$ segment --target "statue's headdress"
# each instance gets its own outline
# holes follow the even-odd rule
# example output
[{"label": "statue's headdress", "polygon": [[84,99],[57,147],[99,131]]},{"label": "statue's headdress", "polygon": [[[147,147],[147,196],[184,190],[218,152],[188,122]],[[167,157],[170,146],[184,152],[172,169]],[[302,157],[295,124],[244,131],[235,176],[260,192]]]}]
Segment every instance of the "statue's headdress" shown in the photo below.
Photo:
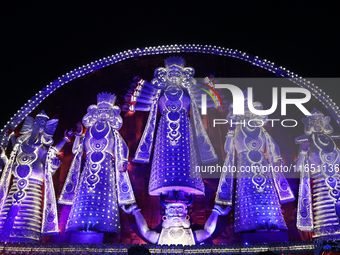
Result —
[{"label": "statue's headdress", "polygon": [[[46,126],[42,134],[42,143],[48,146],[52,144],[53,142],[53,136],[56,130],[59,121],[58,119],[54,119],[48,120],[49,118],[45,112],[44,110],[35,116],[37,117],[35,118],[44,118],[49,121],[46,122]],[[24,135],[24,137],[28,137],[31,132],[32,132],[35,119],[29,116],[27,116],[19,133]]]},{"label": "statue's headdress", "polygon": [[83,118],[82,122],[85,127],[91,127],[98,119],[98,108],[101,107],[107,107],[111,109],[111,114],[109,120],[111,127],[115,129],[119,129],[122,125],[122,119],[120,115],[121,109],[117,106],[114,105],[116,100],[116,95],[110,93],[104,92],[97,95],[97,105],[90,105],[87,110],[87,113]]},{"label": "statue's headdress", "polygon": [[43,117],[44,118],[49,119],[48,115],[46,114],[44,110],[41,110],[43,111],[36,115],[36,119],[38,117]]},{"label": "statue's headdress", "polygon": [[311,125],[310,120],[312,117],[316,117],[318,116],[322,117],[324,126],[323,131],[324,134],[329,134],[333,133],[333,129],[331,125],[329,124],[331,120],[332,119],[328,116],[324,116],[324,114],[320,111],[315,108],[314,108],[310,115],[306,117],[308,118],[303,118],[302,121],[305,126],[305,134],[309,135],[312,133],[311,129],[312,123]]},{"label": "statue's headdress", "polygon": [[[244,99],[244,110],[245,114],[243,115],[238,115],[233,113],[233,107],[234,107],[233,103],[229,105],[229,112],[227,118],[227,119],[230,124],[230,121],[232,118],[233,122],[237,122],[241,120],[245,119],[245,117],[249,117],[250,116],[246,115],[247,110],[249,110],[248,105],[248,94],[246,90],[243,91]],[[268,116],[264,115],[259,115],[251,114],[251,118],[261,120],[265,123],[267,122]],[[263,108],[263,106],[261,102],[254,102],[252,99],[253,105],[253,107],[257,110],[262,110]]]},{"label": "statue's headdress", "polygon": [[116,98],[115,94],[111,94],[106,92],[104,92],[97,95],[97,103],[98,107],[101,106],[105,105],[107,107],[113,108],[116,100]]},{"label": "statue's headdress", "polygon": [[184,66],[185,68],[186,62],[183,58],[179,57],[170,57],[166,59],[165,58],[164,64],[165,62],[165,68],[168,69],[173,66],[183,70]]},{"label": "statue's headdress", "polygon": [[193,78],[195,71],[192,67],[185,67],[186,63],[186,62],[183,58],[174,56],[168,58],[164,60],[165,67],[160,67],[155,69],[154,76],[155,77],[151,82],[154,86],[158,88],[162,88],[166,87],[167,80],[169,72],[175,69],[181,72],[182,80],[182,86],[187,87],[194,85],[196,85],[196,82],[194,78]]},{"label": "statue's headdress", "polygon": [[193,195],[191,194],[188,200],[184,195],[182,195],[184,194],[179,192],[176,194],[172,194],[170,195],[166,198],[165,199],[161,193],[160,198],[160,200],[161,204],[165,207],[167,207],[168,204],[175,203],[180,203],[184,204],[188,207],[190,207],[192,205],[193,201]]},{"label": "statue's headdress", "polygon": [[312,112],[311,111],[311,116],[324,116],[324,114],[320,111],[315,108],[314,108]]}]

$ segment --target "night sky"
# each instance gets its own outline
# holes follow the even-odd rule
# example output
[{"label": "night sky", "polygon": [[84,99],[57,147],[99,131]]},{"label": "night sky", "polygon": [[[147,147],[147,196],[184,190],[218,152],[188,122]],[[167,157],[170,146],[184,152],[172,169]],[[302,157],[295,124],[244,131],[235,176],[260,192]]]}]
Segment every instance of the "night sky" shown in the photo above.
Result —
[{"label": "night sky", "polygon": [[[195,1],[186,2],[176,1],[159,2],[155,4],[132,3],[127,1],[120,3],[108,3],[84,1],[59,1],[55,3],[38,1],[0,3],[1,35],[1,108],[0,129],[14,113],[36,93],[56,78],[74,69],[98,59],[130,49],[152,46],[178,44],[205,44],[237,49],[276,63],[303,77],[339,77],[338,65],[339,57],[339,8],[334,4],[319,3],[319,5],[288,4],[284,2],[280,4],[259,4],[257,0],[250,4],[241,3],[237,6],[226,3],[222,5],[212,1],[207,1],[203,4],[199,4]],[[340,88],[334,85],[332,96],[336,98]]]}]

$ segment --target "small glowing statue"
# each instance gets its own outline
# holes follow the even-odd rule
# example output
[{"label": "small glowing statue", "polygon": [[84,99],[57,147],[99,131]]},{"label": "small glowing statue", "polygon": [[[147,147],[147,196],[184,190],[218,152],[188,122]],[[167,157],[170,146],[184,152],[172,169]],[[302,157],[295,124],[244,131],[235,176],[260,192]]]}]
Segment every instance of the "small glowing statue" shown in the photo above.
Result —
[{"label": "small glowing statue", "polygon": [[219,205],[216,204],[211,214],[205,224],[204,229],[192,231],[190,227],[191,224],[189,220],[188,209],[193,201],[193,195],[191,195],[189,199],[185,198],[184,193],[185,192],[180,191],[176,192],[169,192],[169,195],[165,200],[161,194],[160,199],[162,204],[165,208],[165,214],[163,217],[162,229],[160,233],[149,229],[147,223],[141,213],[136,204],[127,209],[123,205],[122,209],[127,213],[132,213],[135,217],[137,226],[140,233],[148,242],[155,244],[165,244],[169,245],[172,244],[193,245],[204,241],[212,235],[216,227],[217,220],[219,215],[227,215],[230,210],[230,206],[223,210]]},{"label": "small glowing statue", "polygon": [[[215,201],[217,204],[228,205],[232,205],[233,191],[233,178],[237,178],[236,183],[235,204],[234,232],[278,230],[288,230],[282,214],[280,202],[285,203],[295,200],[293,194],[289,185],[281,171],[271,171],[275,165],[279,169],[282,164],[282,160],[278,146],[272,138],[262,126],[266,123],[267,116],[257,116],[250,112],[248,108],[248,98],[245,101],[245,115],[237,115],[233,114],[233,104],[229,108],[230,111],[227,117],[228,123],[232,123],[226,137],[225,147],[226,157],[224,165],[229,170],[222,173],[219,184]],[[254,108],[258,110],[262,110],[262,104],[259,102],[253,102]],[[237,153],[237,161],[236,176],[234,176],[234,167],[235,150]],[[268,159],[265,155],[265,149]]]},{"label": "small glowing statue", "polygon": [[[52,176],[59,167],[61,163],[56,156],[69,139],[74,133],[65,131],[65,137],[59,144],[54,147],[52,138],[58,123],[57,119],[48,120],[49,118],[43,111],[34,118],[27,116],[20,132],[22,136],[16,138],[14,133],[11,135],[12,143],[14,147],[10,157],[3,172],[0,182],[0,241],[5,242],[36,242],[41,240],[41,235],[57,234],[59,232],[55,193],[53,185]],[[7,191],[10,185],[12,173],[14,177],[13,183],[9,192]],[[42,194],[42,186],[44,183],[44,191]]]},{"label": "small glowing statue", "polygon": [[[81,135],[82,131],[82,126],[79,122],[75,141],[73,147],[74,158],[72,163],[59,200],[59,204],[68,204],[72,206],[67,223],[66,231],[103,232],[113,232],[120,233],[121,229],[118,205],[127,205],[135,203],[135,199],[128,174],[127,168],[128,162],[128,148],[118,131],[122,125],[122,119],[120,115],[120,108],[114,105],[117,96],[107,93],[102,93],[97,95],[97,105],[92,105],[88,107],[87,113],[83,118],[83,125],[88,128],[85,135]],[[80,169],[83,150],[86,152],[86,160],[80,177]]]},{"label": "small glowing statue", "polygon": [[329,116],[325,116],[319,111],[314,109],[309,117],[301,119],[305,126],[305,134],[295,139],[295,143],[300,144],[300,150],[296,165],[296,169],[300,171],[300,181],[298,207],[297,222],[298,229],[305,231],[314,231],[314,237],[323,240],[329,240],[340,239],[340,227],[339,223],[340,209],[340,185],[339,162],[339,150],[332,139],[340,139],[339,134],[334,134],[333,129],[329,123],[331,119]]}]

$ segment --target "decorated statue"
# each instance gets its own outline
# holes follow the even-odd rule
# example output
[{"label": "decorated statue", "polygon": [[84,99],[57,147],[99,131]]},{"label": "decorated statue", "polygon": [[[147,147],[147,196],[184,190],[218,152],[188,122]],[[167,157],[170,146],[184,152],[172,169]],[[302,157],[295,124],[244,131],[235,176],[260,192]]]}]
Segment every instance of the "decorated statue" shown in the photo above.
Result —
[{"label": "decorated statue", "polygon": [[2,171],[6,164],[8,160],[7,155],[6,157],[5,151],[1,145],[0,147],[0,176],[1,178]]},{"label": "decorated statue", "polygon": [[[149,83],[144,80],[139,79],[133,91],[129,92],[126,99],[131,104],[127,108],[132,111],[138,110],[145,111],[150,111],[149,118],[134,158],[133,162],[149,163],[156,125],[157,112],[159,107],[161,115],[158,127],[154,149],[149,186],[149,194],[153,196],[167,197],[165,205],[166,209],[161,234],[149,229],[145,220],[136,205],[124,210],[135,215],[138,228],[143,237],[152,243],[165,244],[185,244],[189,245],[201,242],[210,236],[215,229],[217,219],[219,214],[225,214],[229,209],[224,210],[217,205],[207,222],[204,230],[196,231],[193,235],[187,213],[188,201],[185,196],[205,195],[205,188],[200,173],[195,171],[195,167],[202,163],[216,161],[217,157],[202,122],[197,104],[200,99],[199,87],[193,77],[194,69],[190,67],[185,67],[185,60],[179,57],[170,57],[165,60],[165,68],[161,67],[156,69],[154,73],[154,79]],[[193,126],[189,115],[190,109]]]},{"label": "decorated statue", "polygon": [[[230,111],[227,117],[230,127],[226,137],[225,148],[226,156],[224,166],[230,170],[224,171],[221,175],[220,180],[215,201],[217,204],[228,205],[232,205],[233,193],[233,178],[236,178],[234,232],[278,230],[287,230],[280,204],[293,201],[294,197],[291,189],[283,174],[280,170],[282,165],[282,160],[278,146],[272,138],[262,126],[266,123],[267,117],[263,115],[259,116],[255,115],[249,111],[247,99],[245,101],[245,115],[239,115],[233,114],[233,105],[231,104],[229,108]],[[255,109],[261,110],[263,105],[259,102],[253,103]],[[234,166],[235,152],[237,152],[237,167]],[[265,154],[266,149],[267,159]]]},{"label": "decorated statue", "polygon": [[[66,227],[66,231],[104,232],[113,232],[120,233],[121,230],[119,212],[119,206],[133,204],[135,200],[127,169],[129,152],[126,144],[118,131],[122,125],[122,119],[120,115],[120,108],[114,105],[117,96],[107,93],[102,93],[97,95],[97,105],[88,106],[87,113],[83,118],[83,124],[87,129],[85,135],[82,135],[82,126],[79,122],[73,147],[74,158],[72,163],[59,200],[59,204],[65,204],[72,205]],[[81,160],[84,149],[86,153],[86,160],[80,177]]]},{"label": "decorated statue", "polygon": [[[21,136],[16,138],[15,133],[11,135],[12,143],[14,147],[10,157],[4,169],[0,182],[0,242],[37,242],[41,241],[41,235],[59,234],[55,193],[52,178],[52,176],[59,167],[61,163],[57,156],[62,148],[69,140],[73,133],[65,131],[65,137],[59,144],[54,147],[52,138],[58,123],[58,119],[50,119],[43,111],[34,118],[27,116],[20,132]],[[11,181],[12,173],[14,176],[13,183],[9,192],[8,191]],[[42,187],[44,183],[44,190],[42,194]]]},{"label": "decorated statue", "polygon": [[137,226],[140,233],[148,242],[155,244],[165,244],[169,245],[172,244],[193,245],[197,243],[200,243],[209,238],[215,230],[217,221],[219,215],[227,215],[230,210],[230,206],[223,210],[219,205],[216,204],[211,214],[205,224],[204,229],[197,230],[193,232],[191,229],[190,217],[188,214],[188,209],[193,201],[193,195],[188,199],[184,196],[184,192],[180,191],[176,192],[169,192],[169,195],[165,200],[161,194],[160,199],[162,204],[165,208],[165,215],[163,216],[162,229],[160,233],[154,230],[150,230],[144,218],[136,204],[132,205],[129,209],[122,207],[125,212],[133,214],[135,217]]},{"label": "decorated statue", "polygon": [[297,228],[303,231],[314,231],[313,238],[324,240],[340,240],[340,226],[339,222],[340,210],[340,185],[339,162],[339,150],[332,139],[340,139],[339,134],[333,133],[333,129],[329,123],[331,119],[329,116],[325,116],[319,111],[314,109],[309,117],[301,119],[305,127],[305,134],[295,139],[295,143],[300,144],[300,151],[297,160],[296,168],[300,173],[300,181],[297,220]]},{"label": "decorated statue", "polygon": [[[150,84],[144,80],[139,80],[138,84],[134,90],[128,97],[130,104],[129,109],[133,111],[137,110],[146,111],[150,111],[149,118],[134,158],[133,162],[149,163],[156,125],[158,107],[161,113],[161,118],[159,122],[154,150],[149,187],[149,194],[154,195],[167,194],[171,191],[183,190],[185,194],[204,195],[204,185],[200,173],[195,171],[195,167],[201,163],[216,161],[217,157],[205,130],[200,115],[197,104],[197,97],[195,93],[197,84],[193,77],[194,73],[194,69],[190,67],[185,67],[185,60],[179,57],[170,57],[165,60],[165,68],[161,67],[156,69],[154,73],[155,77]],[[193,118],[195,133],[190,121],[189,109]],[[194,143],[195,134],[200,160]]]}]

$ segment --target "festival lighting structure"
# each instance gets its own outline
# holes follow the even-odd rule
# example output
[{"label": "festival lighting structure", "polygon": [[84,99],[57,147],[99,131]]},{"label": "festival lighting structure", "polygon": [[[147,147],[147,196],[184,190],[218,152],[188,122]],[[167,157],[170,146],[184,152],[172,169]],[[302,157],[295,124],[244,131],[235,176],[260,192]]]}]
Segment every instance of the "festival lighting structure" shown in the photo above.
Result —
[{"label": "festival lighting structure", "polygon": [[97,70],[117,63],[127,59],[144,56],[164,54],[187,53],[198,53],[222,56],[234,58],[242,60],[264,69],[276,75],[276,76],[286,78],[301,87],[309,90],[313,96],[321,102],[327,109],[336,122],[340,127],[340,109],[332,99],[323,91],[319,87],[285,68],[267,60],[249,54],[238,50],[226,48],[218,46],[193,44],[185,44],[181,45],[173,44],[175,45],[157,46],[140,48],[124,51],[111,56],[105,57],[73,70],[53,81],[36,94],[25,104],[17,112],[6,124],[0,131],[0,146],[7,147],[9,140],[9,135],[5,130],[14,130],[28,114],[32,112],[39,104],[60,87],[70,82],[71,81]]}]

